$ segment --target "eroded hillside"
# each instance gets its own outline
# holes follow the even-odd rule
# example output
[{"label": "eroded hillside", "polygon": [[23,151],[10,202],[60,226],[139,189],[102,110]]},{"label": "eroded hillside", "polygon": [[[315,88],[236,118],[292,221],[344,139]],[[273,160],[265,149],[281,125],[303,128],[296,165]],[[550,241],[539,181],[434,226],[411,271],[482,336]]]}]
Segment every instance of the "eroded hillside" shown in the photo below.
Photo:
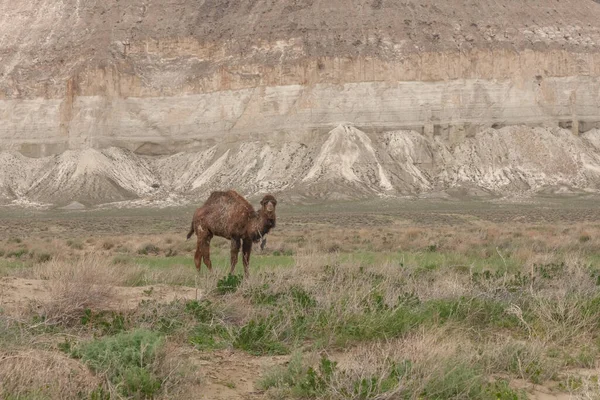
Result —
[{"label": "eroded hillside", "polygon": [[468,193],[526,192],[567,187],[590,191],[598,187],[596,129],[600,124],[600,4],[591,0],[454,0],[445,2],[373,0],[246,0],[242,1],[182,0],[152,1],[26,0],[0,3],[0,146],[0,192],[6,201],[62,203],[77,199],[89,203],[194,195],[225,185],[252,194],[264,191],[284,192],[292,198],[418,194],[468,188]]},{"label": "eroded hillside", "polygon": [[164,156],[141,156],[129,150],[114,147],[103,149],[69,150],[59,155],[30,159],[16,152],[2,152],[0,176],[0,193],[3,203],[65,205],[75,201],[87,205],[114,202],[124,205],[169,205],[197,201],[213,190],[233,187],[246,194],[258,196],[266,192],[279,193],[282,199],[300,201],[311,199],[344,199],[411,195],[432,196],[505,196],[540,193],[575,193],[596,192],[600,187],[600,130],[591,130],[577,137],[568,130],[557,128],[506,127],[498,130],[490,128],[452,145],[437,137],[430,138],[413,131],[392,131],[379,134],[368,134],[350,125],[340,125],[320,139],[310,143],[249,141],[235,144],[227,143],[213,145],[200,152],[185,152]]}]

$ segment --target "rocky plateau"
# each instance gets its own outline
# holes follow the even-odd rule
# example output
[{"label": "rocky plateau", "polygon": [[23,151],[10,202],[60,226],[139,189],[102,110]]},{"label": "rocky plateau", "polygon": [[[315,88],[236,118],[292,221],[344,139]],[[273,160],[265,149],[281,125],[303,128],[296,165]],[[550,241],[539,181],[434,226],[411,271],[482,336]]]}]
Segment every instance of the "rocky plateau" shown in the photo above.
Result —
[{"label": "rocky plateau", "polygon": [[271,192],[290,202],[379,197],[519,196],[540,193],[596,193],[600,187],[600,4],[593,0],[304,0],[25,0],[0,2],[0,204],[23,206],[167,205],[181,204],[206,197],[211,190],[233,188],[251,197]]}]

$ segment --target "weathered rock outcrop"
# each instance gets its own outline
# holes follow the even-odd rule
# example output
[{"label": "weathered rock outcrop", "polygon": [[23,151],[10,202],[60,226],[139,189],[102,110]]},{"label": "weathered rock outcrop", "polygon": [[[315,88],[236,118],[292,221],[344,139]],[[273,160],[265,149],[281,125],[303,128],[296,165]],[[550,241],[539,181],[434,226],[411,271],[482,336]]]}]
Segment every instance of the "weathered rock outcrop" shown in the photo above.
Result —
[{"label": "weathered rock outcrop", "polygon": [[442,195],[450,189],[468,195],[509,195],[541,192],[594,192],[600,189],[600,130],[594,129],[575,137],[570,130],[558,128],[533,128],[518,126],[484,130],[455,144],[438,137],[431,138],[414,131],[392,131],[381,134],[368,134],[348,124],[341,125],[309,144],[253,141],[235,144],[225,143],[214,145],[201,152],[183,152],[166,156],[144,156],[125,149],[114,148],[67,151],[59,155],[30,159],[18,153],[3,152],[0,161],[0,202],[22,204],[32,203],[67,205],[73,201],[88,205],[109,202],[128,202],[132,204],[170,204],[196,200],[213,190],[232,187],[251,195],[260,195],[266,192],[280,192],[280,197],[287,200],[367,198],[377,196],[399,196],[431,193]]},{"label": "weathered rock outcrop", "polygon": [[[384,193],[410,194],[467,183],[491,190],[503,185],[525,190],[565,179],[582,188],[596,187],[595,174],[584,165],[595,165],[595,148],[590,144],[600,123],[600,4],[592,0],[453,0],[438,2],[427,0],[242,0],[178,0],[152,1],[26,0],[0,3],[0,152],[0,165],[4,175],[16,164],[29,166],[15,175],[0,177],[0,197],[64,202],[78,192],[87,203],[144,197],[170,186],[176,193],[191,193],[212,186],[237,186],[251,193],[266,190],[293,190],[314,196]],[[572,154],[575,164],[551,173],[527,158],[524,148],[559,145],[584,150],[586,161]],[[103,178],[86,179],[91,164]],[[527,175],[541,167],[543,175]],[[348,169],[350,165],[366,166],[358,170]],[[346,183],[356,188],[349,194]],[[152,182],[163,186],[152,190]],[[333,174],[335,165],[344,167]]]}]

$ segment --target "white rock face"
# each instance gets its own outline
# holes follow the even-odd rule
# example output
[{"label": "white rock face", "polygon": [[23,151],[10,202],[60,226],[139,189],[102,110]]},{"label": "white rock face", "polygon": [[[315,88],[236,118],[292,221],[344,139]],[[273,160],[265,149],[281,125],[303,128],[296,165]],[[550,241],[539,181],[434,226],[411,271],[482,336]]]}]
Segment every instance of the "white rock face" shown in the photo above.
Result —
[{"label": "white rock face", "polygon": [[196,202],[212,191],[233,188],[246,195],[259,196],[269,192],[288,198],[346,199],[363,197],[412,195],[464,187],[477,187],[487,193],[502,195],[530,194],[547,189],[594,192],[600,189],[600,130],[593,129],[578,137],[566,129],[517,126],[485,130],[452,145],[438,137],[429,138],[415,131],[394,131],[369,135],[352,125],[344,124],[336,127],[310,146],[296,143],[248,142],[212,146],[204,151],[180,153],[168,156],[142,156],[128,150],[113,148],[101,150],[68,151],[58,156],[29,159],[17,153],[1,152],[0,188],[1,200],[4,204],[56,204],[64,206],[76,201],[85,205],[113,202],[133,205]]},{"label": "white rock face", "polygon": [[367,82],[338,85],[320,84],[313,86],[276,86],[259,91],[246,89],[182,96],[114,99],[107,105],[96,97],[80,96],[73,103],[67,130],[61,122],[61,104],[56,101],[0,100],[0,107],[8,116],[0,130],[0,143],[3,148],[16,150],[30,156],[43,156],[71,149],[121,147],[143,154],[159,155],[194,149],[204,150],[214,144],[227,142],[270,141],[311,142],[316,132],[328,132],[336,123],[349,122],[366,131],[388,131],[402,129],[413,129],[430,136],[437,135],[449,142],[461,141],[465,136],[489,127],[526,124],[530,126],[555,126],[568,122],[576,135],[600,124],[600,116],[597,106],[600,102],[600,79],[582,76],[565,78],[546,78],[540,87],[535,79],[517,86],[514,81],[465,80],[434,82]]}]

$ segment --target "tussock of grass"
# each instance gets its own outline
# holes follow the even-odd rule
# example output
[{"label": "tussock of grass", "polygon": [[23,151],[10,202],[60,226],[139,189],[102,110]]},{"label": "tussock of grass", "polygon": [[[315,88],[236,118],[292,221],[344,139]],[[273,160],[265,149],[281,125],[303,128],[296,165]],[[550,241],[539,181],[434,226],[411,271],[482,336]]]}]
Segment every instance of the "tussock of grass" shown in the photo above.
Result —
[{"label": "tussock of grass", "polygon": [[0,352],[0,398],[7,399],[54,399],[79,398],[94,392],[101,384],[101,379],[90,372],[83,364],[60,353],[34,349],[5,351]]},{"label": "tussock of grass", "polygon": [[22,258],[27,255],[29,251],[27,249],[23,248],[19,249],[6,253],[6,257],[9,258],[18,258],[18,259]]},{"label": "tussock of grass", "polygon": [[281,342],[277,336],[277,328],[278,318],[271,316],[272,317],[252,319],[238,331],[232,346],[256,355],[275,355],[288,354],[289,350],[285,344]]},{"label": "tussock of grass", "polygon": [[50,261],[52,259],[52,255],[48,253],[41,253],[36,255],[36,260],[38,263],[42,263]]},{"label": "tussock of grass", "polygon": [[226,347],[231,344],[234,338],[234,333],[232,327],[227,327],[219,317],[211,302],[206,300],[200,301],[190,301],[185,304],[185,312],[194,318],[196,324],[189,334],[189,342],[194,345],[197,349],[204,350],[208,350]]},{"label": "tussock of grass", "polygon": [[151,243],[148,243],[143,246],[139,249],[138,250],[138,254],[147,255],[151,254],[158,255],[160,251],[160,249],[155,245]]},{"label": "tussock of grass", "polygon": [[90,256],[84,256],[74,261],[52,260],[46,263],[37,265],[26,274],[33,278],[46,280],[49,294],[47,299],[39,303],[46,322],[50,324],[61,323],[70,323],[80,318],[86,309],[101,309],[110,301],[113,287],[121,283],[123,278],[123,274],[100,257]]},{"label": "tussock of grass", "polygon": [[222,294],[231,293],[235,292],[242,282],[243,280],[243,275],[238,275],[229,274],[217,282],[217,288],[216,286],[217,293]]},{"label": "tussock of grass", "polygon": [[79,359],[98,375],[106,377],[108,381],[117,392],[128,397],[139,398],[150,398],[160,390],[162,378],[156,374],[161,356],[161,350],[164,343],[162,336],[157,333],[145,330],[138,330],[131,332],[127,332],[81,344],[75,347],[71,353],[74,357]]},{"label": "tussock of grass", "polygon": [[81,240],[77,239],[68,239],[66,243],[70,248],[78,250],[82,250],[84,248],[84,244]]},{"label": "tussock of grass", "polygon": [[[389,343],[376,346],[367,346],[356,349],[346,361],[336,362],[322,354],[319,360],[296,351],[286,367],[277,367],[269,370],[259,384],[270,396],[278,398],[318,398],[345,399],[349,398],[364,399],[401,399],[420,398],[445,399],[526,399],[525,394],[511,388],[505,380],[488,380],[482,364],[470,359],[458,350],[458,346],[454,345],[440,347],[438,338],[438,347],[424,347],[431,338],[416,336],[399,343]],[[417,349],[421,351],[417,354],[412,352]]]}]

